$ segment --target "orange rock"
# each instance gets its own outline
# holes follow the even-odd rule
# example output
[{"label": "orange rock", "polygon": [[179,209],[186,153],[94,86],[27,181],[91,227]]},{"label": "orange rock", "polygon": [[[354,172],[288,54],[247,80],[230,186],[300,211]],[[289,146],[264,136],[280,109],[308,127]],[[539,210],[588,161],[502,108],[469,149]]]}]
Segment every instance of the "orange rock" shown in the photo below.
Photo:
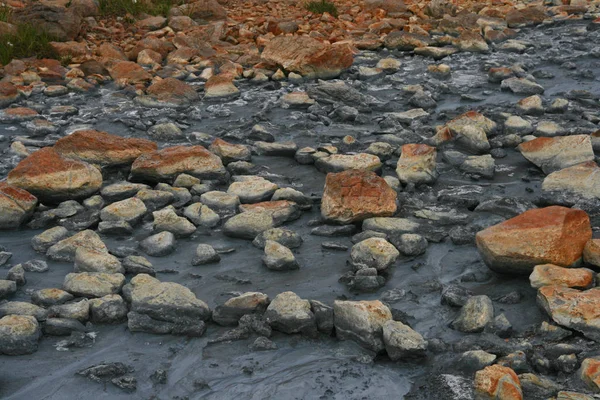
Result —
[{"label": "orange rock", "polygon": [[239,206],[240,212],[266,212],[272,217],[275,225],[280,225],[286,222],[298,219],[302,215],[296,202],[285,200],[278,200],[276,201],[268,201],[252,204],[243,204]]},{"label": "orange rock", "polygon": [[476,233],[477,246],[484,261],[489,268],[498,272],[519,273],[530,273],[535,265],[544,264],[553,264],[564,267],[572,265],[581,259],[585,245],[592,235],[589,218],[586,212],[559,206],[553,206],[544,208],[528,210],[520,215]]},{"label": "orange rock", "polygon": [[85,162],[66,159],[53,149],[48,147],[35,152],[20,162],[8,175],[7,183],[20,188],[26,190],[37,197],[43,202],[53,203],[73,199],[84,199],[98,191],[102,184],[102,175],[97,168]]},{"label": "orange rock", "polygon": [[565,268],[550,264],[536,265],[533,271],[529,278],[532,287],[537,288],[554,285],[575,288],[586,288],[592,286],[594,283],[594,272],[588,269],[582,268]]},{"label": "orange rock", "polygon": [[321,213],[325,219],[339,223],[347,224],[373,217],[390,217],[396,212],[396,192],[389,186],[385,180],[373,172],[360,170],[348,170],[338,173],[331,173],[327,175],[321,206]]},{"label": "orange rock", "polygon": [[4,81],[0,81],[0,107],[5,107],[17,100],[19,98],[19,94],[17,88],[11,83]]},{"label": "orange rock", "polygon": [[600,359],[596,358],[586,358],[582,363],[579,372],[579,376],[582,381],[591,389],[596,392],[600,392]]},{"label": "orange rock", "polygon": [[544,286],[538,290],[537,299],[538,305],[559,325],[582,332],[587,337],[596,341],[600,341],[600,288],[594,288],[584,291],[558,286]]},{"label": "orange rock", "polygon": [[584,248],[583,257],[585,263],[596,267],[600,267],[600,239],[590,239],[586,244]]},{"label": "orange rock", "polygon": [[28,218],[32,215],[37,204],[37,198],[24,190],[10,185],[5,182],[0,182],[0,229],[14,229],[18,227]]},{"label": "orange rock", "polygon": [[134,85],[138,83],[142,83],[150,81],[152,77],[150,73],[145,70],[140,66],[133,62],[126,61],[122,61],[112,66],[109,70],[110,76],[116,81],[120,83]]},{"label": "orange rock", "polygon": [[177,107],[190,105],[190,103],[199,99],[199,95],[193,87],[175,78],[166,78],[155,83],[147,89],[147,93],[151,100],[162,106],[173,106]]},{"label": "orange rock", "polygon": [[62,138],[57,141],[53,149],[63,156],[69,158],[76,159],[103,166],[130,164],[141,155],[155,151],[157,147],[156,143],[146,139],[130,138],[125,138],[117,135],[113,135],[106,132],[93,130],[82,130]]},{"label": "orange rock", "polygon": [[239,95],[239,90],[233,83],[233,76],[229,74],[219,74],[210,77],[207,81],[204,88],[205,94],[205,99],[211,99],[229,97],[234,97]]},{"label": "orange rock", "polygon": [[518,400],[522,400],[523,396],[519,379],[515,372],[510,368],[497,365],[491,365],[482,370],[478,371],[475,376],[474,389],[478,399]]},{"label": "orange rock", "polygon": [[432,183],[436,180],[438,175],[436,169],[436,157],[437,153],[436,148],[423,144],[407,144],[402,146],[402,152],[397,164],[396,172],[401,182],[405,184],[410,183],[420,184],[421,183]]}]

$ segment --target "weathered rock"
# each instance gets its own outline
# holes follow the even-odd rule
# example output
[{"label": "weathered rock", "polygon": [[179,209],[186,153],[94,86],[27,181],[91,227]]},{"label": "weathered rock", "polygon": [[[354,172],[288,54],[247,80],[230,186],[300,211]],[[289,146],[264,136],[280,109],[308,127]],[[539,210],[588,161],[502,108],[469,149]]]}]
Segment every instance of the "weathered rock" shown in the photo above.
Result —
[{"label": "weathered rock", "polygon": [[130,255],[123,259],[122,264],[127,274],[137,275],[142,273],[154,276],[156,273],[153,267],[151,262],[144,257],[140,256]]},{"label": "weathered rock", "polygon": [[420,334],[401,322],[389,320],[383,326],[383,339],[387,353],[391,359],[395,361],[401,359],[424,356],[427,348],[427,342]]},{"label": "weathered rock", "polygon": [[578,373],[579,377],[586,385],[590,389],[595,392],[600,392],[600,359],[596,358],[586,358],[582,363]]},{"label": "weathered rock", "polygon": [[482,369],[492,364],[496,360],[497,356],[493,354],[480,350],[471,350],[463,353],[460,357],[458,361],[458,365],[460,369],[470,372],[474,372]]},{"label": "weathered rock", "polygon": [[86,327],[79,321],[74,319],[64,318],[48,318],[43,325],[43,333],[47,335],[56,336],[70,336],[74,332],[86,332]]},{"label": "weathered rock", "polygon": [[241,203],[257,203],[269,200],[278,188],[279,186],[263,178],[259,177],[250,176],[243,180],[231,183],[226,193],[239,197]]},{"label": "weathered rock", "polygon": [[90,316],[91,321],[95,323],[105,323],[110,324],[123,322],[126,318],[128,310],[127,305],[121,296],[117,294],[110,294],[112,295],[107,295],[100,298],[91,299],[89,302]]},{"label": "weathered rock", "polygon": [[170,206],[166,208],[152,213],[154,219],[153,226],[155,231],[160,232],[165,231],[173,233],[177,237],[186,237],[192,235],[196,230],[196,226],[184,217],[180,217],[175,213],[174,209]]},{"label": "weathered rock", "polygon": [[16,293],[17,289],[17,285],[15,281],[9,280],[0,280],[0,299],[2,299],[6,298],[15,293]]},{"label": "weathered rock", "polygon": [[36,3],[31,4],[26,7],[16,9],[12,16],[14,22],[29,24],[45,32],[50,36],[62,41],[74,40],[80,33],[82,21],[82,17],[75,9],[67,8],[57,4],[41,3]]},{"label": "weathered rock", "polygon": [[476,236],[477,247],[485,263],[492,269],[499,272],[518,273],[530,273],[535,265],[550,264],[566,267],[578,262],[582,256],[584,246],[591,237],[591,230],[589,218],[584,211],[555,206],[529,210],[518,216],[479,232]]},{"label": "weathered rock", "polygon": [[224,223],[223,227],[223,231],[225,235],[232,237],[240,238],[249,240],[253,240],[257,235],[265,231],[274,227],[274,222],[272,216],[266,212],[257,211],[255,212],[246,212],[233,216]]},{"label": "weathered rock", "polygon": [[433,183],[437,178],[438,174],[436,170],[436,160],[437,152],[435,148],[424,144],[407,144],[402,146],[402,152],[397,164],[396,172],[400,180],[404,184],[412,183],[419,184],[423,183],[428,184]]},{"label": "weathered rock", "polygon": [[7,315],[0,319],[0,354],[11,355],[21,355],[34,353],[38,348],[38,342],[41,335],[41,330],[35,318],[31,316]]},{"label": "weathered rock", "polygon": [[315,161],[315,165],[318,170],[325,173],[339,172],[356,169],[356,170],[377,171],[383,166],[378,156],[365,153],[360,153],[358,154],[333,154],[326,157],[319,158]]},{"label": "weathered rock", "polygon": [[314,335],[317,330],[315,316],[311,310],[310,301],[302,299],[294,293],[289,291],[278,294],[271,302],[267,308],[264,317],[273,329],[289,334],[296,333],[301,333],[309,335]]},{"label": "weathered rock", "polygon": [[200,226],[209,227],[213,227],[217,225],[220,221],[220,216],[209,207],[201,203],[194,203],[184,209],[183,215],[195,224]]},{"label": "weathered rock", "polygon": [[478,371],[475,375],[474,391],[478,399],[519,400],[523,400],[523,396],[519,379],[514,371],[510,368],[497,365],[493,365],[487,367],[482,370]]},{"label": "weathered rock", "polygon": [[125,61],[120,61],[110,67],[109,72],[113,80],[123,85],[134,85],[150,81],[152,77],[150,73],[148,72],[135,62]]},{"label": "weathered rock", "polygon": [[265,312],[270,302],[269,297],[265,294],[257,292],[248,292],[232,298],[228,300],[222,305],[215,308],[213,312],[212,319],[218,324],[224,326],[236,326],[241,317],[248,314],[261,314]]},{"label": "weathered rock", "polygon": [[384,41],[384,46],[391,50],[411,51],[416,48],[429,46],[431,43],[431,39],[427,36],[420,34],[411,33],[403,31],[394,31],[387,35]]},{"label": "weathered rock", "polygon": [[71,273],[67,274],[63,283],[63,289],[77,296],[90,297],[102,297],[111,294],[119,293],[125,282],[125,276],[119,273],[112,274],[108,273],[90,272],[85,272],[81,273]]},{"label": "weathered rock", "polygon": [[400,254],[396,248],[386,240],[381,238],[370,238],[353,245],[351,252],[351,257],[352,263],[356,269],[370,268],[374,268],[378,271],[384,271],[387,269],[396,261]]},{"label": "weathered rock", "polygon": [[66,302],[71,300],[75,297],[73,295],[63,290],[55,288],[39,289],[31,294],[31,299],[33,303],[42,307],[49,307],[54,305],[66,303]]},{"label": "weathered rock", "polygon": [[495,122],[487,118],[483,115],[474,111],[470,111],[448,122],[445,126],[438,130],[432,142],[439,144],[449,141],[454,140],[460,145],[471,151],[479,153],[487,152],[490,148],[487,136],[495,130],[497,126]]},{"label": "weathered rock", "polygon": [[324,79],[338,77],[343,71],[351,66],[353,61],[353,54],[348,45],[332,45],[320,42],[307,36],[284,36],[282,35],[270,40],[261,54],[261,58],[266,62],[279,65],[288,71],[297,73],[308,79],[312,79],[319,78]]},{"label": "weathered rock", "polygon": [[251,161],[251,151],[247,146],[241,145],[232,144],[218,138],[216,138],[212,143],[209,148],[209,150],[221,158],[224,164],[226,165],[232,162],[239,161]]},{"label": "weathered rock", "polygon": [[71,262],[74,261],[77,249],[82,247],[92,250],[107,251],[106,246],[95,232],[90,230],[85,230],[65,239],[59,241],[48,249],[47,256],[51,259],[57,261],[67,261]]},{"label": "weathered rock", "polygon": [[170,180],[175,179],[178,174],[185,173],[201,179],[224,179],[227,173],[219,157],[211,153],[202,146],[175,146],[142,155],[132,164],[131,175],[132,179],[155,181]]},{"label": "weathered rock", "polygon": [[549,138],[544,137],[521,143],[518,147],[524,157],[542,169],[546,174],[581,163],[594,160],[594,154],[591,141],[589,135],[575,135],[571,136],[564,136]]},{"label": "weathered rock", "polygon": [[268,201],[251,204],[245,204],[238,206],[241,213],[251,212],[263,212],[268,214],[273,218],[273,222],[276,227],[286,222],[295,220],[301,217],[301,213],[296,203],[284,200],[280,200],[278,201]]},{"label": "weathered rock", "polygon": [[470,297],[461,309],[459,314],[452,324],[453,328],[462,332],[472,333],[473,332],[481,332],[484,328],[494,317],[494,310],[492,302],[488,297],[484,295]]},{"label": "weathered rock", "polygon": [[600,289],[594,288],[584,291],[558,286],[545,286],[538,289],[537,301],[539,306],[558,324],[567,328],[576,330],[582,333],[587,337],[596,341],[600,341],[600,315],[597,313],[600,306]]},{"label": "weathered rock", "polygon": [[99,190],[102,184],[102,174],[96,167],[81,161],[67,159],[51,148],[44,148],[33,153],[18,164],[8,175],[7,181],[11,185],[28,191],[43,202],[55,203],[66,200],[87,198]]},{"label": "weathered rock", "polygon": [[337,337],[342,340],[352,340],[357,342],[362,346],[376,352],[381,352],[385,349],[385,345],[383,341],[383,327],[386,322],[392,320],[392,315],[387,306],[377,300],[371,301],[340,301],[336,300],[334,303],[334,323]]},{"label": "weathered rock", "polygon": [[125,271],[120,262],[116,257],[103,250],[90,249],[83,247],[76,248],[74,263],[75,261],[74,270],[76,272],[93,272],[116,273],[124,273]]},{"label": "weathered rock", "polygon": [[290,249],[301,247],[303,240],[301,236],[295,232],[287,229],[281,228],[273,228],[263,232],[256,236],[252,243],[255,246],[263,250],[267,241],[274,241]]},{"label": "weathered rock", "polygon": [[505,90],[509,90],[516,94],[532,94],[530,95],[541,94],[545,92],[544,88],[540,85],[525,78],[512,77],[507,79],[503,80],[501,84],[501,89]]},{"label": "weathered rock", "polygon": [[133,226],[139,222],[146,213],[147,209],[143,201],[136,197],[132,197],[127,199],[115,202],[102,209],[100,213],[100,217],[102,221],[115,222],[123,221]]},{"label": "weathered rock", "polygon": [[233,82],[234,78],[232,74],[219,74],[210,77],[207,81],[204,87],[205,94],[204,98],[208,100],[212,99],[216,99],[237,97],[239,94],[239,89],[235,86]]},{"label": "weathered rock", "polygon": [[279,271],[299,269],[299,266],[292,252],[286,247],[272,240],[266,240],[264,248],[264,254],[262,258],[263,262],[269,269]]},{"label": "weathered rock", "polygon": [[3,302],[5,303],[0,304],[0,318],[9,315],[15,315],[30,316],[34,317],[37,321],[43,321],[47,319],[48,313],[45,309],[39,306],[27,302],[15,301]]},{"label": "weathered rock", "polygon": [[143,202],[147,210],[151,212],[160,209],[173,202],[175,198],[174,194],[170,192],[160,190],[142,189],[137,192],[135,197]]},{"label": "weathered rock", "polygon": [[140,248],[147,254],[154,257],[160,257],[168,255],[175,251],[176,245],[175,237],[172,232],[164,231],[159,233],[152,235],[145,239],[140,242]]},{"label": "weathered rock", "polygon": [[52,317],[74,319],[84,323],[89,320],[89,299],[85,299],[75,302],[71,302],[63,304],[58,304],[54,305],[49,308],[49,315]]},{"label": "weathered rock", "polygon": [[188,16],[194,20],[222,20],[227,18],[227,10],[216,0],[201,0],[191,3],[187,3],[171,9],[169,13],[170,17],[183,15]]},{"label": "weathered rock", "polygon": [[369,171],[351,170],[327,175],[321,206],[321,213],[324,219],[344,224],[361,221],[367,218],[376,217],[384,217],[393,215],[396,210],[396,192],[390,188],[384,179]]},{"label": "weathered rock", "polygon": [[531,286],[536,289],[545,286],[550,286],[554,285],[567,287],[584,289],[592,286],[595,281],[594,276],[594,272],[588,269],[582,268],[565,268],[549,264],[535,266],[532,273],[529,277]]},{"label": "weathered rock", "polygon": [[144,139],[132,138],[126,138],[101,131],[91,130],[81,130],[73,133],[58,140],[54,146],[54,150],[64,157],[72,159],[78,159],[90,163],[103,166],[109,166],[129,164],[143,154],[149,153],[157,149],[156,143]]},{"label": "weathered rock", "polygon": [[19,99],[20,95],[15,85],[7,81],[2,81],[0,84],[0,108],[5,107],[11,104]]},{"label": "weathered rock", "polygon": [[32,215],[37,205],[37,198],[25,190],[19,188],[6,183],[7,182],[0,182],[0,229],[16,229]]},{"label": "weathered rock", "polygon": [[213,247],[207,244],[199,244],[196,249],[195,255],[192,261],[192,265],[196,266],[219,262],[221,258],[219,254],[215,250]]}]

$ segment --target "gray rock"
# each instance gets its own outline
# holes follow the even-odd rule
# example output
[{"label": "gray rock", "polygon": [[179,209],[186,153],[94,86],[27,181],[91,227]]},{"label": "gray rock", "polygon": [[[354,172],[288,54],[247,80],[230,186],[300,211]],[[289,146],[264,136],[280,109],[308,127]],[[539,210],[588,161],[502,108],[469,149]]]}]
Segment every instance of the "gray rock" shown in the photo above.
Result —
[{"label": "gray rock", "polygon": [[196,226],[184,217],[178,216],[172,206],[170,206],[161,210],[153,212],[154,221],[153,225],[155,232],[164,232],[162,231],[170,232],[177,237],[186,237],[192,235],[196,230]]},{"label": "gray rock", "polygon": [[241,203],[257,203],[270,200],[273,195],[279,186],[263,178],[256,176],[244,176],[242,180],[234,182],[228,188],[227,193],[238,197]]},{"label": "gray rock", "polygon": [[135,197],[143,202],[148,212],[152,212],[162,208],[173,202],[175,200],[175,196],[170,192],[158,190],[143,189],[138,191]]},{"label": "gray rock", "polygon": [[160,257],[168,255],[174,252],[176,247],[176,243],[175,236],[170,232],[165,231],[152,235],[145,239],[140,242],[140,248],[148,255],[156,257]]},{"label": "gray rock", "polygon": [[43,333],[47,335],[56,336],[70,336],[74,332],[86,332],[87,330],[85,326],[79,321],[75,319],[63,318],[48,318],[44,323],[42,327]]},{"label": "gray rock", "polygon": [[0,280],[0,299],[2,299],[6,298],[15,293],[17,289],[17,285],[15,281],[9,280]]},{"label": "gray rock", "polygon": [[128,329],[132,332],[144,332],[158,334],[168,334],[195,337],[199,337],[203,335],[206,330],[206,324],[202,321],[197,321],[194,323],[179,323],[154,319],[147,315],[131,311],[127,314],[128,322]]},{"label": "gray rock", "polygon": [[453,328],[462,332],[470,333],[483,331],[484,327],[494,318],[494,308],[492,302],[488,296],[482,295],[470,297],[461,309],[459,314],[452,324]]},{"label": "gray rock", "polygon": [[398,321],[389,320],[383,324],[383,339],[385,346],[385,348],[390,358],[394,361],[407,358],[418,357],[423,357],[427,348],[427,341],[417,332],[408,326]]},{"label": "gray rock", "polygon": [[250,314],[263,314],[270,302],[269,297],[265,294],[257,292],[248,292],[238,296],[234,297],[228,300],[222,305],[215,308],[212,317],[213,321],[222,326],[236,326],[241,318],[245,315]]},{"label": "gray rock", "polygon": [[76,302],[61,304],[54,305],[49,308],[49,315],[52,317],[75,319],[83,323],[89,320],[89,302],[87,299],[83,299],[83,300]]},{"label": "gray rock", "polygon": [[400,254],[394,246],[386,240],[381,238],[370,238],[353,245],[351,252],[351,257],[352,263],[357,269],[368,268],[374,268],[378,271],[383,271],[387,269],[396,261]]},{"label": "gray rock", "polygon": [[74,297],[73,295],[63,290],[56,288],[49,288],[45,289],[42,289],[35,291],[31,294],[31,299],[33,303],[39,306],[46,307],[65,303],[73,299]]},{"label": "gray rock", "polygon": [[27,280],[25,275],[25,271],[21,264],[19,264],[9,269],[6,278],[6,280],[14,281],[18,286],[22,286],[26,284]]},{"label": "gray rock", "polygon": [[249,349],[255,351],[277,350],[277,345],[273,342],[267,338],[263,336],[259,336],[250,346],[249,344]]},{"label": "gray rock", "polygon": [[74,269],[75,272],[93,272],[116,273],[124,273],[125,270],[118,259],[106,251],[93,250],[81,247],[76,250]]},{"label": "gray rock", "polygon": [[23,268],[26,272],[35,272],[40,273],[45,272],[49,270],[49,268],[45,260],[31,260],[21,264]]},{"label": "gray rock", "polygon": [[245,212],[234,216],[227,220],[223,226],[223,231],[226,236],[252,240],[259,234],[274,227],[274,222],[272,216],[266,212]]},{"label": "gray rock", "polygon": [[83,272],[81,273],[73,273],[67,274],[64,280],[63,285],[63,289],[77,296],[88,297],[102,297],[111,294],[119,293],[125,283],[125,279],[124,275],[117,273]]},{"label": "gray rock", "polygon": [[303,241],[302,237],[297,233],[291,230],[283,228],[273,228],[263,232],[256,236],[252,243],[256,248],[264,249],[267,240],[271,240],[276,242],[286,247],[291,249],[300,247],[302,245]]},{"label": "gray rock", "polygon": [[107,222],[126,222],[132,226],[138,223],[148,211],[143,201],[136,197],[126,199],[116,202],[109,205],[101,210],[100,215],[101,220]]},{"label": "gray rock", "polygon": [[461,286],[454,284],[450,284],[442,289],[442,296],[441,303],[456,307],[461,307],[465,305],[468,299],[474,295],[471,291]]},{"label": "gray rock", "polygon": [[110,222],[103,221],[98,224],[98,232],[105,235],[128,236],[133,233],[133,228],[128,222],[124,221],[108,221]]},{"label": "gray rock", "polygon": [[509,90],[516,94],[527,94],[531,95],[540,94],[544,93],[544,88],[540,85],[527,79],[523,78],[511,77],[513,78],[504,79],[501,83],[501,89],[505,90]]},{"label": "gray rock", "polygon": [[463,353],[458,360],[458,368],[467,372],[472,373],[480,370],[485,368],[485,367],[493,364],[497,357],[495,354],[488,353],[482,350],[471,350]]},{"label": "gray rock", "polygon": [[266,240],[264,250],[264,254],[262,258],[263,262],[269,269],[278,271],[293,270],[300,268],[291,250],[275,241],[270,240]]},{"label": "gray rock", "polygon": [[183,215],[195,224],[195,225],[210,228],[214,227],[219,224],[220,220],[220,216],[209,207],[201,203],[195,203],[188,206],[184,209]]},{"label": "gray rock", "polygon": [[172,206],[177,208],[182,207],[188,204],[192,200],[192,196],[189,190],[185,188],[179,187],[173,187],[165,183],[159,183],[155,186],[155,190],[168,192],[174,195],[174,203],[173,201]]},{"label": "gray rock", "polygon": [[130,198],[136,195],[140,190],[145,189],[149,189],[151,188],[147,185],[139,183],[129,183],[131,182],[120,182],[109,185],[101,189],[101,196],[109,202],[116,202]]},{"label": "gray rock", "polygon": [[127,316],[128,308],[125,302],[121,296],[117,294],[112,294],[100,298],[92,299],[89,302],[90,318],[93,323],[102,323],[111,324],[123,322]]},{"label": "gray rock", "polygon": [[396,240],[392,237],[391,241],[403,255],[410,256],[416,256],[425,253],[427,248],[428,244],[427,240],[421,235],[417,234],[406,233],[399,236],[398,240]]},{"label": "gray rock", "polygon": [[122,264],[127,274],[137,275],[142,273],[147,274],[153,276],[155,275],[155,271],[151,262],[144,257],[140,256],[133,255],[129,255],[123,259]]},{"label": "gray rock", "polygon": [[210,191],[205,193],[200,196],[200,201],[222,216],[226,216],[235,214],[239,205],[240,205],[240,200],[238,196],[234,194],[217,191]]},{"label": "gray rock", "polygon": [[75,253],[78,248],[82,247],[94,250],[107,251],[107,249],[105,245],[98,235],[94,231],[88,230],[78,232],[78,233],[70,237],[60,241],[50,247],[47,252],[47,256],[54,261],[64,261],[73,262],[75,258]]},{"label": "gray rock", "polygon": [[31,316],[7,315],[0,319],[0,354],[11,355],[19,355],[30,354],[36,352],[38,348],[38,342],[41,335],[41,331],[37,320]]},{"label": "gray rock", "polygon": [[495,163],[494,158],[490,155],[484,155],[480,156],[469,156],[460,167],[460,170],[467,173],[472,174],[478,175],[485,178],[490,179],[494,178],[495,168]]},{"label": "gray rock", "polygon": [[169,122],[155,125],[151,127],[148,131],[148,135],[154,140],[163,141],[169,141],[181,139],[184,139],[185,137],[179,127],[173,123]]},{"label": "gray rock", "polygon": [[27,302],[15,301],[0,303],[0,318],[9,315],[16,315],[31,316],[35,318],[39,321],[43,321],[47,319],[48,314],[47,310],[34,304],[32,304]]},{"label": "gray rock", "polygon": [[312,207],[312,199],[301,192],[292,188],[281,188],[276,190],[271,199],[271,201],[286,200],[291,201],[296,203],[301,210],[310,210]]},{"label": "gray rock", "polygon": [[219,262],[221,258],[219,254],[215,250],[213,247],[207,244],[199,244],[196,249],[195,255],[192,261],[192,265],[196,266]]},{"label": "gray rock", "polygon": [[387,306],[377,300],[373,301],[336,301],[334,303],[334,323],[337,337],[341,340],[352,340],[357,342],[362,346],[376,352],[382,352],[385,348],[383,340],[383,326],[387,321],[392,320],[392,315]]},{"label": "gray rock", "polygon": [[68,230],[62,226],[58,226],[47,230],[33,237],[31,241],[32,246],[35,251],[42,253],[46,253],[47,250],[55,244],[69,236]]},{"label": "gray rock", "polygon": [[302,333],[311,336],[316,334],[317,329],[315,316],[311,310],[310,302],[301,298],[294,293],[289,291],[278,294],[270,303],[265,313],[265,318],[272,328],[279,331],[290,334],[295,333]]}]

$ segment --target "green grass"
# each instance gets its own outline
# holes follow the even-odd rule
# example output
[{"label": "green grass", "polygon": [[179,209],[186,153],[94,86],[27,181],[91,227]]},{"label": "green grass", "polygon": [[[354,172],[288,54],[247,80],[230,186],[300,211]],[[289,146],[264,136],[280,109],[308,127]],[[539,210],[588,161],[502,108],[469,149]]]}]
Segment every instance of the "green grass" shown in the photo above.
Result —
[{"label": "green grass", "polygon": [[8,64],[13,59],[34,57],[41,58],[57,58],[57,54],[52,48],[49,43],[57,39],[44,32],[39,30],[32,25],[24,24],[18,25],[16,34],[0,35],[0,63],[4,65]]},{"label": "green grass", "polygon": [[320,1],[311,1],[305,4],[305,8],[309,11],[315,14],[322,14],[326,12],[337,18],[338,12],[336,7],[333,3],[326,0],[322,0]]},{"label": "green grass", "polygon": [[4,4],[0,4],[0,22],[8,22],[11,12],[11,8],[7,5]]},{"label": "green grass", "polygon": [[124,17],[127,13],[134,16],[144,13],[156,16],[167,16],[170,9],[175,6],[181,5],[184,2],[181,0],[100,0],[99,3],[101,15],[106,16]]}]

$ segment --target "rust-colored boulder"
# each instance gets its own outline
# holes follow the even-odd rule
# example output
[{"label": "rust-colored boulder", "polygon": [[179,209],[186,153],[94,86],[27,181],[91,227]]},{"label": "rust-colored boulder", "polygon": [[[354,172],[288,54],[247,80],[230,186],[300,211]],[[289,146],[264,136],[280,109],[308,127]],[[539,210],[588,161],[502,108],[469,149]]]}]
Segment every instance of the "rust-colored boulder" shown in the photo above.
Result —
[{"label": "rust-colored boulder", "polygon": [[477,372],[475,376],[474,389],[477,399],[518,400],[522,400],[523,396],[520,381],[515,372],[510,368],[495,364]]},{"label": "rust-colored boulder", "polygon": [[582,363],[579,372],[579,377],[589,388],[595,392],[600,392],[600,358],[586,358]]},{"label": "rust-colored boulder", "polygon": [[518,148],[524,157],[542,169],[547,174],[582,163],[594,160],[594,153],[590,135],[570,135],[572,136],[541,137],[520,144]]},{"label": "rust-colored boulder", "polygon": [[14,229],[18,227],[28,218],[32,215],[37,204],[37,198],[26,191],[17,187],[9,185],[5,182],[0,182],[0,229]]},{"label": "rust-colored boulder", "polygon": [[436,168],[436,160],[437,152],[435,148],[424,144],[407,144],[402,146],[402,151],[401,156],[398,161],[396,171],[400,181],[405,184],[411,183],[418,184],[424,183],[427,184],[433,183],[437,178],[438,174]]},{"label": "rust-colored boulder", "polygon": [[584,291],[558,286],[544,286],[538,290],[537,299],[538,305],[551,317],[553,321],[562,326],[579,331],[588,338],[600,342],[600,288],[594,288]]},{"label": "rust-colored boulder", "polygon": [[54,146],[54,150],[63,156],[69,158],[76,159],[103,166],[107,166],[129,164],[143,154],[157,150],[157,144],[147,139],[129,138],[125,138],[117,135],[113,135],[106,132],[93,130],[84,130],[75,132],[71,135],[59,139]]},{"label": "rust-colored boulder", "polygon": [[4,81],[0,81],[0,108],[5,107],[16,101],[20,97],[17,88],[12,83]]},{"label": "rust-colored boulder", "polygon": [[134,85],[140,83],[144,83],[150,81],[152,77],[150,73],[143,69],[141,66],[134,62],[127,61],[123,61],[117,63],[110,68],[109,67],[109,71],[111,78],[121,84],[129,84]]},{"label": "rust-colored boulder", "polygon": [[261,56],[264,62],[278,65],[284,68],[289,72],[295,72],[309,79],[318,78],[324,79],[337,77],[345,70],[351,66],[353,62],[353,53],[348,45],[333,45],[327,44],[306,36],[277,36],[267,44]]},{"label": "rust-colored boulder", "polygon": [[20,162],[8,175],[7,183],[25,190],[38,197],[43,202],[54,203],[72,199],[78,200],[87,198],[99,190],[102,184],[102,174],[97,168],[85,162],[66,158],[50,147],[38,150]]},{"label": "rust-colored boulder", "polygon": [[373,217],[390,217],[396,212],[396,192],[389,186],[385,180],[373,172],[361,170],[348,170],[338,173],[331,173],[327,175],[321,206],[321,212],[324,219],[343,224],[347,224]]},{"label": "rust-colored boulder", "polygon": [[477,233],[476,238],[477,246],[484,261],[490,269],[500,272],[530,274],[535,265],[544,264],[553,264],[565,267],[570,266],[578,262],[582,257],[584,246],[591,237],[592,233],[588,215],[585,211],[556,206],[529,210],[518,216],[488,228]]},{"label": "rust-colored boulder", "polygon": [[233,83],[234,79],[233,75],[229,74],[219,74],[210,77],[207,81],[204,88],[205,94],[205,99],[214,99],[223,98],[234,97],[239,95],[239,90]]},{"label": "rust-colored boulder", "polygon": [[175,146],[144,154],[134,161],[131,171],[131,179],[138,180],[156,182],[174,180],[180,173],[185,173],[201,179],[214,179],[223,180],[227,178],[228,174],[219,157],[210,152],[202,146]]},{"label": "rust-colored boulder", "polygon": [[147,96],[146,96],[138,101],[144,105],[160,107],[184,107],[199,99],[199,95],[193,87],[175,78],[166,78],[151,85],[147,90]]},{"label": "rust-colored boulder", "polygon": [[506,21],[509,27],[513,28],[540,24],[549,16],[546,13],[546,9],[542,6],[532,6],[521,9],[515,9],[511,11],[506,14]]},{"label": "rust-colored boulder", "polygon": [[531,286],[536,289],[545,286],[554,286],[552,285],[576,288],[588,288],[594,284],[594,272],[585,268],[565,268],[550,264],[536,265],[533,271],[529,278]]}]

